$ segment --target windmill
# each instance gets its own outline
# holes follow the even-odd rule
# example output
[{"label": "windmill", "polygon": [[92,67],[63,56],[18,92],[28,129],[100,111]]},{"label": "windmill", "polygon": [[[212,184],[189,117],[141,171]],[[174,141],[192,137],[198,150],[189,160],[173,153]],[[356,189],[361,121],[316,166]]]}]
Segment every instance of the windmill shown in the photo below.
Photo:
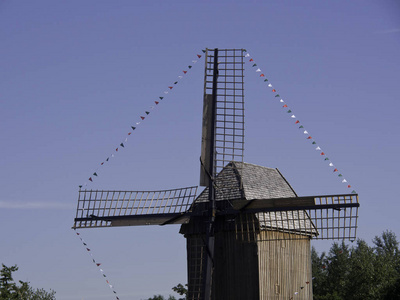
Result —
[{"label": "windmill", "polygon": [[180,232],[187,240],[188,290],[187,299],[289,299],[297,289],[296,299],[312,299],[310,239],[355,239],[356,233],[359,203],[357,194],[331,195],[299,197],[278,170],[243,162],[244,144],[244,49],[206,49],[203,114],[202,143],[200,162],[200,186],[205,187],[197,197],[197,186],[166,190],[146,191],[80,190],[76,215],[73,228],[81,228],[181,224]]}]

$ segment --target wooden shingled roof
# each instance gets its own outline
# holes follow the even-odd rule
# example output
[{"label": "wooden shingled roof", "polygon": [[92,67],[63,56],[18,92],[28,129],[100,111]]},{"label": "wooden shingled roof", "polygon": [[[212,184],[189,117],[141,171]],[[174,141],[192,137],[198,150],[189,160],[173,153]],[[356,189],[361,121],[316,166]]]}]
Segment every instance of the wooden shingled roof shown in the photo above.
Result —
[{"label": "wooden shingled roof", "polygon": [[[239,199],[243,200],[266,199],[275,199],[297,197],[296,193],[278,169],[270,168],[248,163],[236,162],[231,162],[218,174],[215,181],[216,191],[216,201],[230,201]],[[276,230],[288,232],[294,232],[305,235],[313,236],[318,235],[317,231],[306,211],[302,210],[294,211],[262,212],[256,213],[256,217],[259,223],[260,228],[267,230]],[[195,201],[194,204],[208,202],[208,188],[205,188]]]}]

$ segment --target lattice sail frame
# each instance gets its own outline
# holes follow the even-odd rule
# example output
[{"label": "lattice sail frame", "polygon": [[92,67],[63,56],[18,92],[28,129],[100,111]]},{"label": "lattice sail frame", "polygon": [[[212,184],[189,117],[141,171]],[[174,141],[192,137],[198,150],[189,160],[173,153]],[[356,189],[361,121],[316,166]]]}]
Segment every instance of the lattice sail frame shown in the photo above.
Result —
[{"label": "lattice sail frame", "polygon": [[[216,114],[214,156],[214,174],[218,174],[229,162],[234,161],[243,162],[244,150],[244,49],[218,49],[218,74],[216,94]],[[212,94],[213,84],[214,58],[214,49],[206,49],[205,77],[204,82],[204,94],[208,95]]]},{"label": "lattice sail frame", "polygon": [[114,226],[145,225],[160,225],[171,222],[184,214],[189,208],[196,196],[197,190],[197,186],[183,188],[154,191],[121,191],[99,190],[80,190],[75,221],[73,228],[109,227]]},{"label": "lattice sail frame", "polygon": [[[346,195],[319,196],[311,197],[299,197],[290,199],[289,204],[278,207],[270,207],[271,205],[258,204],[258,208],[253,209],[254,212],[249,213],[248,211],[253,211],[251,207],[243,213],[238,215],[235,220],[235,227],[237,238],[240,240],[250,242],[257,241],[280,240],[286,240],[310,238],[314,240],[346,240],[354,241],[356,236],[359,202],[357,194],[350,194]],[[281,200],[278,197],[276,203]],[[301,203],[304,198],[305,202]],[[256,200],[261,202],[264,200]]]}]

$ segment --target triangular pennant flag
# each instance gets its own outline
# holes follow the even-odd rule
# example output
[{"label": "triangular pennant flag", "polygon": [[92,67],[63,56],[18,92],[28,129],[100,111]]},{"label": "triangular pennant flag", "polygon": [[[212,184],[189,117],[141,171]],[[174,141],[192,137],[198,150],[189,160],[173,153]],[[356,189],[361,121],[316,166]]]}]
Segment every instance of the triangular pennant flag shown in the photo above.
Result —
[{"label": "triangular pennant flag", "polygon": [[280,95],[278,94],[276,95],[274,96],[276,97],[280,97]]},{"label": "triangular pennant flag", "polygon": [[289,107],[285,104],[285,105],[282,106],[285,108]]},{"label": "triangular pennant flag", "polygon": [[294,123],[297,124],[301,122],[298,120]]},{"label": "triangular pennant flag", "polygon": [[342,174],[338,174],[338,177],[342,177],[343,175]]},{"label": "triangular pennant flag", "polygon": [[334,166],[333,163],[329,163],[329,166],[333,167]]},{"label": "triangular pennant flag", "polygon": [[112,159],[115,155],[113,154],[111,155]]},{"label": "triangular pennant flag", "polygon": [[354,194],[358,193],[354,190],[350,193]]},{"label": "triangular pennant flag", "polygon": [[188,73],[186,72],[188,71],[183,71],[184,74]]},{"label": "triangular pennant flag", "polygon": [[119,145],[122,147],[124,147],[124,144],[122,143]]},{"label": "triangular pennant flag", "polygon": [[145,111],[145,112],[148,116],[150,113],[149,111]]},{"label": "triangular pennant flag", "polygon": [[307,281],[306,284],[309,284],[311,282]]},{"label": "triangular pennant flag", "polygon": [[265,77],[265,75],[264,74],[260,74],[260,77]]},{"label": "triangular pennant flag", "polygon": [[265,78],[264,81],[265,82],[267,82],[269,80]]},{"label": "triangular pennant flag", "polygon": [[349,188],[351,188],[351,185],[346,186]]},{"label": "triangular pennant flag", "polygon": [[115,151],[118,152],[118,148],[117,147]]},{"label": "triangular pennant flag", "polygon": [[281,101],[279,102],[284,103],[284,100],[282,99],[279,100]]},{"label": "triangular pennant flag", "polygon": [[79,185],[79,188],[82,188],[82,185]]},{"label": "triangular pennant flag", "polygon": [[[104,165],[104,162],[102,162],[101,165]],[[129,132],[128,135],[130,134]]]},{"label": "triangular pennant flag", "polygon": [[261,69],[258,68],[256,71],[257,72],[261,72]]},{"label": "triangular pennant flag", "polygon": [[100,266],[102,264],[100,263],[96,263],[97,266]]},{"label": "triangular pennant flag", "polygon": [[90,176],[89,181],[93,182],[91,181],[93,181],[91,177]]},{"label": "triangular pennant flag", "polygon": [[158,105],[160,103],[157,101],[155,101],[155,104]]},{"label": "triangular pennant flag", "polygon": [[253,64],[252,67],[258,66],[257,65],[257,64]]},{"label": "triangular pennant flag", "polygon": [[132,130],[135,130],[137,128],[132,126],[131,125]]},{"label": "triangular pennant flag", "polygon": [[100,272],[102,272],[103,274],[104,270],[100,268]]},{"label": "triangular pennant flag", "polygon": [[316,144],[315,140],[314,142],[313,140],[312,144]]},{"label": "triangular pennant flag", "polygon": [[295,115],[292,115],[291,118],[296,118]]},{"label": "triangular pennant flag", "polygon": [[81,234],[77,232],[76,231],[76,235],[80,236],[79,235]]},{"label": "triangular pennant flag", "polygon": [[94,176],[98,176],[96,172],[93,173]]},{"label": "triangular pennant flag", "polygon": [[192,67],[193,66],[189,65],[188,68],[191,69]]},{"label": "triangular pennant flag", "polygon": [[177,81],[173,83],[175,84],[175,85],[179,82]]},{"label": "triangular pennant flag", "polygon": [[167,88],[171,89],[174,87],[170,86]]},{"label": "triangular pennant flag", "polygon": [[164,91],[164,94],[168,94],[168,91]]},{"label": "triangular pennant flag", "polygon": [[140,116],[140,117],[143,121],[145,118],[146,117]]},{"label": "triangular pennant flag", "polygon": [[93,259],[92,258],[93,263],[95,263],[97,262]]},{"label": "triangular pennant flag", "polygon": [[87,245],[84,241],[83,244],[84,246],[88,246]]},{"label": "triangular pennant flag", "polygon": [[312,139],[312,137],[310,136],[308,137],[306,138],[308,139]]},{"label": "triangular pennant flag", "polygon": [[272,84],[268,84],[268,87],[272,87]]},{"label": "triangular pennant flag", "polygon": [[298,128],[301,129],[305,127],[302,125]]},{"label": "triangular pennant flag", "polygon": [[333,172],[337,172],[338,170],[336,167]]},{"label": "triangular pennant flag", "polygon": [[[201,55],[197,54],[197,57],[200,58],[201,58]],[[203,52],[205,52],[204,49]]]},{"label": "triangular pennant flag", "polygon": [[161,100],[165,97],[159,97],[160,101]]},{"label": "triangular pennant flag", "polygon": [[[203,53],[207,52],[205,51],[207,50],[202,50]],[[198,54],[197,56],[199,56]]]},{"label": "triangular pennant flag", "polygon": [[194,64],[197,63],[197,60],[192,60],[192,61]]},{"label": "triangular pennant flag", "polygon": [[272,92],[276,92],[276,90],[274,89],[272,89]]},{"label": "triangular pennant flag", "polygon": [[308,134],[308,130],[307,132],[306,130],[302,133],[307,134]]},{"label": "triangular pennant flag", "polygon": [[249,57],[250,55],[248,52],[245,56],[245,57]]},{"label": "triangular pennant flag", "polygon": [[106,161],[109,161],[109,158],[107,158]]},{"label": "triangular pennant flag", "polygon": [[106,278],[106,275],[104,273],[103,276],[104,277]]},{"label": "triangular pennant flag", "polygon": [[86,248],[87,251],[92,251],[88,248]]},{"label": "triangular pennant flag", "polygon": [[322,151],[320,155],[325,155],[324,151],[323,153]]},{"label": "triangular pennant flag", "polygon": [[182,79],[184,77],[180,75],[180,76],[177,77],[180,79]]},{"label": "triangular pennant flag", "polygon": [[324,160],[328,161],[329,159],[327,156]]},{"label": "triangular pennant flag", "polygon": [[344,179],[343,178],[342,183],[346,183],[347,181],[348,180]]},{"label": "triangular pennant flag", "polygon": [[293,111],[289,110],[288,109],[287,113],[291,113]]},{"label": "triangular pennant flag", "polygon": [[249,60],[250,62],[254,61],[252,58]]},{"label": "triangular pennant flag", "polygon": [[319,146],[315,149],[317,150],[321,150],[321,148]]}]

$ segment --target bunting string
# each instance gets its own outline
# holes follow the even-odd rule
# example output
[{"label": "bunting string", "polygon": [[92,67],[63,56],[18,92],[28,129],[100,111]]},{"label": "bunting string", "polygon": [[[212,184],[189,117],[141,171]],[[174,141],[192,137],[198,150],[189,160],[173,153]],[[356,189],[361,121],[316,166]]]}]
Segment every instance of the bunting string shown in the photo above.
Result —
[{"label": "bunting string", "polygon": [[[292,121],[293,123],[304,136],[307,141],[314,147],[320,157],[325,161],[327,165],[331,170],[332,173],[338,177],[342,184],[344,184],[348,189],[352,189],[352,186],[335,165],[330,159],[327,155],[325,151],[318,145],[316,141],[306,129],[303,124],[288,105],[283,99],[277,90],[268,79],[265,74],[259,67],[249,53],[245,50],[246,53],[244,57],[248,59],[256,73],[259,73],[258,77],[262,80],[268,89],[270,89],[275,100],[282,105],[282,109],[285,110],[288,116]],[[353,189],[351,193],[355,193],[357,192]]]},{"label": "bunting string", "polygon": [[[182,69],[182,73],[174,80],[172,84],[168,85],[161,95],[161,92],[158,97],[154,98],[151,105],[141,114],[137,117],[136,121],[132,122],[131,126],[128,132],[118,145],[114,149],[110,155],[106,157],[106,159],[101,162],[94,171],[89,177],[84,184],[78,186],[80,189],[84,187],[86,188],[88,184],[93,183],[99,175],[100,171],[102,167],[110,162],[120,151],[124,149],[127,144],[128,140],[131,136],[141,124],[147,120],[151,112],[163,101],[165,101],[172,91],[182,79],[186,76],[188,76],[189,72],[202,56],[203,55],[197,54],[196,59],[192,60],[190,64],[186,68]],[[207,51],[203,50],[201,51],[204,53]]]},{"label": "bunting string", "polygon": [[116,300],[120,300],[117,293],[114,288],[101,266],[102,264],[96,260],[95,259],[92,253],[92,251],[91,249],[86,242],[81,236],[80,232],[79,232],[75,229],[74,229],[76,234],[79,238],[82,243],[83,246],[90,256],[92,260],[93,263],[95,264],[102,276],[105,280],[109,287],[112,291],[116,298]]}]

